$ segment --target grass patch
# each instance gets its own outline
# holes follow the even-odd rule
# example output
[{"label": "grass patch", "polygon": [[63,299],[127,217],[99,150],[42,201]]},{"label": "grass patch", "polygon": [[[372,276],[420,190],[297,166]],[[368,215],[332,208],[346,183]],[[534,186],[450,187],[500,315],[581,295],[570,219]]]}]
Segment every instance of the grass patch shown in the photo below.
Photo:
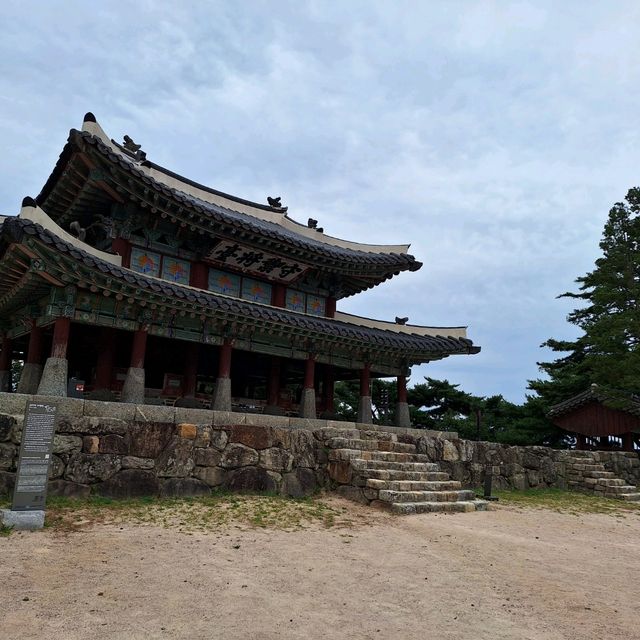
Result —
[{"label": "grass patch", "polygon": [[94,525],[115,525],[128,524],[158,526],[175,529],[188,533],[213,531],[231,528],[249,529],[253,528],[295,531],[313,526],[329,527],[352,524],[344,513],[326,503],[319,497],[294,499],[273,495],[238,495],[220,491],[207,496],[188,498],[142,498],[119,500],[93,496],[81,500],[58,497],[48,498],[45,527],[58,532],[69,532],[78,531]]},{"label": "grass patch", "polygon": [[631,512],[640,513],[640,502],[629,502],[559,489],[550,488],[548,489],[508,490],[497,490],[493,492],[499,499],[500,503],[510,506],[545,509],[563,513],[569,513],[577,515],[588,513],[602,513],[619,514]]}]

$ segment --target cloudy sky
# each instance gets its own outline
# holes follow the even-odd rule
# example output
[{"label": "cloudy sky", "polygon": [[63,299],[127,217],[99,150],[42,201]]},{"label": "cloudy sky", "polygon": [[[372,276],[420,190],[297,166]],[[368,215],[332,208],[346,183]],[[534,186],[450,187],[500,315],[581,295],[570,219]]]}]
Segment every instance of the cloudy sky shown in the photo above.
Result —
[{"label": "cloudy sky", "polygon": [[412,242],[411,251],[425,266],[339,304],[340,310],[387,319],[407,315],[413,323],[440,326],[469,325],[469,336],[483,348],[478,356],[452,358],[413,370],[412,383],[427,375],[460,383],[464,390],[483,395],[501,394],[516,402],[523,400],[528,379],[539,376],[536,363],[552,356],[539,345],[547,338],[575,335],[564,319],[573,304],[554,298],[592,267],[608,208],[639,183],[640,2],[601,2],[341,1],[197,2],[4,0],[1,8],[0,79],[0,214],[15,214],[24,195],[38,195],[72,127],[80,128],[85,111],[93,111],[104,129],[117,140],[128,133],[154,162],[221,190],[261,202],[269,195],[281,195],[292,217],[303,222],[314,216],[329,234],[370,243]]}]

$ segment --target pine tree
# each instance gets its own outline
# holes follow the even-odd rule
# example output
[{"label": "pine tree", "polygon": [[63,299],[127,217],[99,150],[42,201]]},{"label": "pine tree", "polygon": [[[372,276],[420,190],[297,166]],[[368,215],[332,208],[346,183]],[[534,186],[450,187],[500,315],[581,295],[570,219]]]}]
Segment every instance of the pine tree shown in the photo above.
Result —
[{"label": "pine tree", "polygon": [[530,388],[538,393],[547,407],[585,390],[593,383],[612,391],[640,392],[640,311],[638,307],[640,296],[640,188],[632,188],[628,193],[624,202],[615,204],[610,211],[600,244],[603,254],[596,262],[594,270],[576,279],[579,289],[577,293],[566,292],[560,296],[581,300],[584,304],[570,313],[566,319],[584,333],[574,341],[549,340],[542,345],[567,354],[550,363],[538,363],[541,369],[549,376],[549,380],[530,381]]}]

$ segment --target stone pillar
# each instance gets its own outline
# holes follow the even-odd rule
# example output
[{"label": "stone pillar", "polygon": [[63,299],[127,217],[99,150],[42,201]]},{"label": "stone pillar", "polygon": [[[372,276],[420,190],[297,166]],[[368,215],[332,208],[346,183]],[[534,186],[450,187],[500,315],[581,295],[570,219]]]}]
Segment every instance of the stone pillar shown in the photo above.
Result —
[{"label": "stone pillar", "polygon": [[309,354],[305,364],[305,375],[303,389],[300,404],[300,409],[299,413],[300,417],[314,419],[316,418],[316,402],[314,378],[315,368],[315,355]]},{"label": "stone pillar", "polygon": [[116,329],[108,327],[103,327],[100,332],[99,341],[99,349],[96,367],[96,371],[95,388],[109,390],[111,386],[116,345]]},{"label": "stone pillar", "polygon": [[397,401],[395,417],[395,425],[399,427],[410,427],[411,423],[410,418],[409,408],[407,400],[407,396],[406,375],[399,375],[397,378]]},{"label": "stone pillar", "polygon": [[148,333],[146,328],[137,330],[134,332],[130,366],[125,379],[122,391],[121,402],[140,404],[144,404],[145,376],[144,364],[146,349],[147,337]]},{"label": "stone pillar", "polygon": [[195,342],[191,342],[186,345],[185,352],[185,363],[183,389],[183,397],[194,398],[196,393],[197,380],[198,362],[199,358],[200,344]]},{"label": "stone pillar", "polygon": [[281,359],[276,356],[272,356],[268,380],[267,381],[267,405],[265,409],[265,413],[270,414],[279,414],[281,411],[278,405],[279,401],[281,369]]},{"label": "stone pillar", "polygon": [[217,411],[232,411],[231,394],[231,381],[230,377],[231,369],[231,362],[233,341],[229,338],[225,338],[220,348],[218,376],[216,382],[213,405],[213,409]]},{"label": "stone pillar", "polygon": [[33,322],[29,340],[28,351],[17,388],[17,393],[30,394],[36,394],[42,375],[42,340],[43,332],[42,328],[37,326],[33,320]]},{"label": "stone pillar", "polygon": [[2,343],[1,345],[2,349],[0,353],[0,392],[11,392],[11,374],[12,352],[13,345],[12,344],[12,339],[5,334],[2,334]]},{"label": "stone pillar", "polygon": [[55,319],[51,353],[45,364],[41,379],[39,384],[37,393],[40,395],[46,395],[66,397],[67,393],[67,377],[68,373],[67,350],[71,323],[69,318],[62,317]]},{"label": "stone pillar", "polygon": [[365,363],[360,376],[360,396],[357,421],[360,423],[368,424],[372,424],[372,407],[370,391],[370,363]]}]

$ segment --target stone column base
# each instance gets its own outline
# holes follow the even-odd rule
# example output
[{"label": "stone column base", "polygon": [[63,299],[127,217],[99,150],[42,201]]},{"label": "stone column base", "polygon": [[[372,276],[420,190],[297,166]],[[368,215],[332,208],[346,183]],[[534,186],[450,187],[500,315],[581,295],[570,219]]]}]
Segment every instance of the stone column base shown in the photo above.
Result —
[{"label": "stone column base", "polygon": [[45,510],[19,511],[15,511],[3,508],[0,512],[0,522],[3,526],[12,528],[16,530],[33,530],[44,528]]},{"label": "stone column base", "polygon": [[357,420],[359,423],[370,424],[372,423],[372,411],[371,396],[361,396],[359,401],[358,414]]},{"label": "stone column base", "polygon": [[218,378],[215,387],[213,403],[213,410],[218,411],[225,411],[229,412],[232,411],[231,394],[231,378]]},{"label": "stone column base", "polygon": [[21,375],[17,388],[17,393],[26,394],[33,394],[37,393],[43,370],[42,365],[34,363],[25,363]]},{"label": "stone column base", "polygon": [[0,371],[0,392],[10,392],[10,371]]},{"label": "stone column base", "polygon": [[66,358],[61,358],[49,357],[46,361],[42,375],[37,390],[38,395],[45,395],[63,397],[67,397],[67,386],[68,362]]},{"label": "stone column base", "polygon": [[396,406],[395,417],[395,425],[399,427],[404,427],[406,428],[411,426],[409,407],[408,403],[404,402],[398,402]]},{"label": "stone column base", "polygon": [[121,396],[121,401],[127,403],[144,404],[145,378],[145,371],[143,368],[129,367],[124,383]]},{"label": "stone column base", "polygon": [[301,397],[299,414],[301,418],[316,419],[316,402],[315,389],[311,388],[304,388]]}]

